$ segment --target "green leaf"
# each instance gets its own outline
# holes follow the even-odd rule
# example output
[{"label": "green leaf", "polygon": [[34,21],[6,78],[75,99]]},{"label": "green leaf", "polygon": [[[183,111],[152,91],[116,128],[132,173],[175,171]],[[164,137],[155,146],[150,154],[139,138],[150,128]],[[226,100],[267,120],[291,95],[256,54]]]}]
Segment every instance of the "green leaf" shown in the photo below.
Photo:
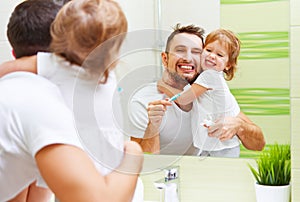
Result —
[{"label": "green leaf", "polygon": [[288,185],[290,182],[291,176],[290,145],[280,145],[276,143],[275,144],[270,146],[270,147],[265,149],[259,156],[256,160],[257,170],[252,167],[252,166],[248,164],[250,170],[258,183],[258,184],[275,186],[282,185]]}]

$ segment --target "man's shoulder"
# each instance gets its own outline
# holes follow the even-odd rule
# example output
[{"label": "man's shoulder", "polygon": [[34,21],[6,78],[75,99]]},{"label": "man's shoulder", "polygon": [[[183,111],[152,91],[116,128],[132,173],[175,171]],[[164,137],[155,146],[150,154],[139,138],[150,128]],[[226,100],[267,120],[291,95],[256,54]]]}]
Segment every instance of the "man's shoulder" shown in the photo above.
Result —
[{"label": "man's shoulder", "polygon": [[[40,85],[35,85],[36,83],[53,86],[55,85],[51,83],[51,82],[44,78],[33,73],[27,72],[12,72],[14,73],[10,73],[4,76],[0,79],[0,86],[7,85],[9,84],[9,87],[13,87],[12,88],[16,87],[20,88],[24,88],[24,85],[26,86],[29,85],[33,85],[37,87],[40,87]],[[23,84],[23,85],[20,85],[20,83]]]},{"label": "man's shoulder", "polygon": [[[12,99],[16,100],[18,99],[14,99],[18,95],[19,97],[24,96],[23,99],[27,99],[25,98],[28,97],[28,99],[39,99],[44,95],[56,95],[56,97],[59,93],[59,89],[52,83],[46,79],[42,77],[32,73],[26,72],[16,72],[8,74],[0,79],[0,93],[3,95],[2,97],[5,95],[12,98]],[[33,94],[34,98],[30,98]]]},{"label": "man's shoulder", "polygon": [[164,94],[159,92],[157,89],[157,83],[155,82],[151,83],[148,83],[143,85],[143,86],[136,90],[132,97],[132,100],[137,100],[150,102],[151,101],[157,100],[164,99]]}]

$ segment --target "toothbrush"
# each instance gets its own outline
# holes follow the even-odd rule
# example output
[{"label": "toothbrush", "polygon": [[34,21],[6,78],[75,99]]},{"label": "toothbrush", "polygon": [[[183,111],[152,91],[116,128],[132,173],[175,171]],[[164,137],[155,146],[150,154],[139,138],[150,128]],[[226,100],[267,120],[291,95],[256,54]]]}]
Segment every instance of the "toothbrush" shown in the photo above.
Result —
[{"label": "toothbrush", "polygon": [[179,93],[175,95],[168,100],[170,101],[174,101],[182,94]]}]

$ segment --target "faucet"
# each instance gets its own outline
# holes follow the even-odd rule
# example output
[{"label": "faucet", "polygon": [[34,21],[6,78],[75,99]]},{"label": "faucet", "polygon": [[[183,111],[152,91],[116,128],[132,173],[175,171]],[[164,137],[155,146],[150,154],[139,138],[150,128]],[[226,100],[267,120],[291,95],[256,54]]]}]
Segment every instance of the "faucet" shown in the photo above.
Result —
[{"label": "faucet", "polygon": [[164,169],[165,174],[164,178],[158,180],[154,182],[154,185],[157,189],[162,190],[162,194],[161,198],[164,198],[163,202],[178,202],[180,201],[179,182],[179,166],[175,166],[173,167],[169,167]]}]

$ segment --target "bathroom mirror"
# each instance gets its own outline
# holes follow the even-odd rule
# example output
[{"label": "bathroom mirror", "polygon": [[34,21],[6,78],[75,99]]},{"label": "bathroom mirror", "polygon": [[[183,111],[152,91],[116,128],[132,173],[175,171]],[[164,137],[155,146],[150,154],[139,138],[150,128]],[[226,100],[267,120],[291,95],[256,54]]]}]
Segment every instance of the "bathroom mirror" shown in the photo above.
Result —
[{"label": "bathroom mirror", "polygon": [[[228,82],[229,87],[236,98],[243,112],[255,123],[261,127],[264,133],[267,145],[276,142],[284,144],[290,142],[290,104],[289,89],[290,77],[289,34],[289,0],[275,1],[265,0],[261,1],[255,0],[251,1],[213,0],[209,1],[201,0],[133,0],[129,2],[119,1],[127,16],[129,25],[129,37],[126,41],[136,40],[139,45],[125,50],[120,59],[120,67],[116,70],[120,82],[118,90],[125,99],[123,103],[125,128],[128,121],[127,116],[128,103],[133,94],[146,83],[155,82],[161,75],[162,69],[160,53],[164,48],[166,38],[176,23],[181,23],[182,25],[193,24],[201,26],[206,30],[206,34],[219,27],[229,29],[237,33],[242,43],[242,47],[238,62],[238,69],[233,80]],[[256,157],[257,152],[247,150],[241,147],[241,157]]]}]

